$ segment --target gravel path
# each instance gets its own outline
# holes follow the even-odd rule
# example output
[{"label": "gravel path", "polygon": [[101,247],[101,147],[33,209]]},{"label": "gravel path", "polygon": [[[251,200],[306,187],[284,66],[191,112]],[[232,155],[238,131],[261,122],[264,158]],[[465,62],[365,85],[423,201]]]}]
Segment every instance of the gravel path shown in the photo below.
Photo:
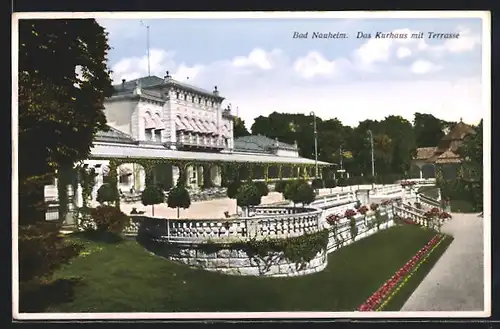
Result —
[{"label": "gravel path", "polygon": [[454,240],[436,264],[406,302],[401,311],[484,311],[484,291],[483,282],[484,278],[483,267],[483,249],[484,245],[483,238],[483,219],[476,214],[462,214],[454,213],[452,219],[442,227],[442,231],[453,236]]}]

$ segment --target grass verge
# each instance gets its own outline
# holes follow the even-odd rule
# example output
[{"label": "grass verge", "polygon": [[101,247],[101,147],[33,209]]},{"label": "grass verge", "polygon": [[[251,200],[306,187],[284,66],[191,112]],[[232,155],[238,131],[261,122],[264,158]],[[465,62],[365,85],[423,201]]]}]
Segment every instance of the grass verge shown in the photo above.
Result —
[{"label": "grass verge", "polygon": [[75,287],[74,298],[58,304],[41,306],[39,311],[52,312],[238,312],[279,311],[353,311],[382,284],[400,268],[434,235],[434,231],[411,225],[398,225],[356,242],[330,254],[327,268],[321,272],[303,277],[275,278],[229,276],[191,268],[150,254],[136,242],[126,240],[112,244],[88,239],[82,236],[72,238],[84,242],[88,252],[56,272],[54,279],[80,277],[84,282]]}]

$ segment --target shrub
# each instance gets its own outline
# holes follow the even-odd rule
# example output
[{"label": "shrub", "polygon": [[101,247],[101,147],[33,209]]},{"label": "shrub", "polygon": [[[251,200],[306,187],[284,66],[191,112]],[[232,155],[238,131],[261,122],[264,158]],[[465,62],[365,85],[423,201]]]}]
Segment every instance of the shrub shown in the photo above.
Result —
[{"label": "shrub", "polygon": [[145,206],[151,205],[152,207],[152,214],[154,217],[154,205],[163,203],[165,198],[163,192],[160,188],[153,186],[147,186],[143,192],[142,191],[141,198],[142,204]]},{"label": "shrub", "polygon": [[283,194],[285,192],[288,182],[283,180],[279,180],[281,181],[276,182],[275,187],[275,191]]},{"label": "shrub", "polygon": [[297,203],[308,204],[312,203],[315,199],[316,194],[313,188],[306,182],[302,180],[298,180],[289,183],[285,191],[284,195],[285,199],[289,200],[297,204]]},{"label": "shrub", "polygon": [[190,207],[191,203],[189,192],[185,187],[185,186],[181,184],[176,186],[170,191],[167,199],[167,203],[169,208],[177,208],[177,217],[179,218],[180,207],[181,208],[186,209]]},{"label": "shrub", "polygon": [[102,232],[107,232],[117,234],[121,234],[126,227],[130,224],[130,218],[125,214],[117,208],[112,206],[107,205],[103,205],[90,210],[91,214],[96,226],[96,230]]},{"label": "shrub", "polygon": [[319,189],[323,188],[323,180],[319,178],[317,178],[313,180],[311,184],[312,188],[316,190]]},{"label": "shrub", "polygon": [[238,190],[236,198],[237,202],[237,205],[243,207],[247,208],[253,206],[259,205],[261,202],[261,197],[260,192],[255,184],[250,182],[241,186]]},{"label": "shrub", "polygon": [[227,187],[227,196],[232,199],[236,199],[236,198],[238,191],[242,184],[240,181],[233,181],[229,183]]},{"label": "shrub", "polygon": [[340,177],[337,181],[337,186],[342,187],[343,187],[347,186],[347,183],[346,178],[342,177]]},{"label": "shrub", "polygon": [[82,244],[66,241],[60,232],[60,227],[52,223],[39,223],[38,225],[19,226],[18,247],[19,253],[18,257],[19,271],[19,281],[22,283],[31,281],[38,278],[48,277],[63,264],[68,264],[71,259],[77,256],[83,248]]},{"label": "shrub", "polygon": [[97,197],[96,199],[100,204],[111,203],[115,202],[119,197],[118,194],[118,190],[108,183],[104,183],[106,184],[101,185],[98,190],[97,193]]},{"label": "shrub", "polygon": [[315,200],[316,194],[315,190],[310,185],[306,183],[301,183],[297,188],[296,193],[292,200],[295,203],[301,203],[304,205],[308,205],[312,203]]},{"label": "shrub", "polygon": [[328,179],[326,180],[325,181],[325,188],[330,188],[332,189],[336,187],[337,185],[337,183],[335,179]]},{"label": "shrub", "polygon": [[258,182],[254,182],[255,185],[259,191],[260,195],[263,196],[267,196],[269,192],[268,185],[264,182],[256,181]]}]

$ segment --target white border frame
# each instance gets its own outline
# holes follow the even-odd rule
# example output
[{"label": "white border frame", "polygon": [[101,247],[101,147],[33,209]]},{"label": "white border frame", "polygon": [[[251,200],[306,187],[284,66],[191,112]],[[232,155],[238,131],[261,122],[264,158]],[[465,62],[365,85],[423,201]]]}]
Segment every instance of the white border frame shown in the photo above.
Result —
[{"label": "white border frame", "polygon": [[[485,11],[414,11],[368,12],[355,12],[175,12],[142,12],[138,14],[133,12],[81,13],[14,13],[12,20],[12,83],[13,87],[12,104],[12,204],[13,213],[12,222],[12,269],[13,317],[18,320],[88,320],[101,319],[114,320],[137,319],[191,319],[195,320],[210,319],[303,318],[333,319],[344,318],[429,318],[433,317],[478,318],[491,316],[491,174],[491,22],[490,13]],[[18,75],[18,19],[44,19],[67,18],[146,19],[227,19],[250,18],[256,19],[271,18],[279,19],[302,18],[316,19],[321,18],[380,19],[409,18],[482,18],[482,50],[483,126],[483,143],[484,207],[484,310],[477,312],[274,312],[208,313],[195,312],[189,313],[19,313],[18,300],[18,218],[18,173],[17,169],[18,131],[18,101],[17,97]]]}]

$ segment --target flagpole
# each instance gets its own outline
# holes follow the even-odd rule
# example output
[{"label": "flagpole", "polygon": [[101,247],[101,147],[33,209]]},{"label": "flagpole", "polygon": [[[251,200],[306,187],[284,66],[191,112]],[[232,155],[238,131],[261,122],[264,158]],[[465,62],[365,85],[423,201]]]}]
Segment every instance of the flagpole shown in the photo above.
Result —
[{"label": "flagpole", "polygon": [[143,21],[141,19],[141,25],[146,27],[146,38],[147,56],[148,74],[148,76],[152,75],[150,73],[150,37],[149,38],[150,32],[150,27],[149,25],[145,25]]}]

